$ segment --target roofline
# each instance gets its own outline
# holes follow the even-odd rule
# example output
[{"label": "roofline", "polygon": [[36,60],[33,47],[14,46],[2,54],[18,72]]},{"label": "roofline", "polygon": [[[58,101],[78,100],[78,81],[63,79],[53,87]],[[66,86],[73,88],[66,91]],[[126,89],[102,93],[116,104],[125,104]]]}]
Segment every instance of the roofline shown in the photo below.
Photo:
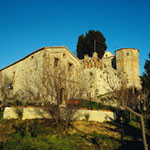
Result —
[{"label": "roofline", "polygon": [[76,56],[75,57],[71,51],[70,53],[69,49],[65,46],[53,46],[51,47],[43,47],[33,52],[19,60],[1,69],[0,68],[0,72],[18,63],[24,60],[34,54],[43,50],[47,48],[64,48],[68,51],[69,51],[69,53],[75,58],[79,61],[80,64],[80,61]]},{"label": "roofline", "polygon": [[[80,59],[73,54],[66,46],[58,46],[58,48],[64,48],[76,59],[80,62]],[[52,47],[46,47],[49,48],[54,48]]]},{"label": "roofline", "polygon": [[[108,58],[115,57],[115,55],[114,55],[109,51],[105,51],[103,56],[102,59],[107,59]],[[105,53],[107,53],[108,52],[112,54],[112,56],[110,56],[104,57]]]},{"label": "roofline", "polygon": [[42,48],[41,48],[33,52],[19,60],[1,69],[0,70],[1,71],[2,71],[20,62],[32,55],[38,52],[43,50],[44,49],[46,48],[44,47]]},{"label": "roofline", "polygon": [[139,53],[139,50],[135,48],[121,48],[117,50],[116,49],[115,53],[118,51],[125,49],[133,49],[138,51]]},{"label": "roofline", "polygon": [[102,59],[114,58],[115,56],[114,55],[112,56],[102,57]]}]

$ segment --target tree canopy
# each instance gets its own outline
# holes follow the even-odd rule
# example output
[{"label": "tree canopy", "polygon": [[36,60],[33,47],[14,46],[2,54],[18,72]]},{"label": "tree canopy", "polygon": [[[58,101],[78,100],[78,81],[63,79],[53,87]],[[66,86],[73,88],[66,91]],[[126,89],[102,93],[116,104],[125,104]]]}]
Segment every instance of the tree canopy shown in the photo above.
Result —
[{"label": "tree canopy", "polygon": [[83,34],[78,37],[77,50],[77,56],[79,59],[83,59],[84,58],[84,54],[88,54],[91,58],[94,51],[94,44],[95,46],[95,50],[98,54],[98,57],[101,58],[102,58],[107,47],[105,42],[106,40],[102,33],[99,31],[89,30],[88,33],[87,32],[85,37]]},{"label": "tree canopy", "polygon": [[145,89],[150,89],[150,54],[149,52],[148,58],[145,63],[144,67],[145,71],[142,76],[141,78],[142,80],[142,85],[144,89],[147,88]]}]

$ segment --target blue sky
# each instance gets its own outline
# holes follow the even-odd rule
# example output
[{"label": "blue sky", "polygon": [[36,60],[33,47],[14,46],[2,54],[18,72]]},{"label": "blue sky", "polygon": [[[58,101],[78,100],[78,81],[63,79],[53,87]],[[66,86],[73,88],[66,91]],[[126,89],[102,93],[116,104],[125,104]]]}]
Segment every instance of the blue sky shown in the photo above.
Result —
[{"label": "blue sky", "polygon": [[76,53],[76,47],[79,35],[84,34],[90,30],[97,30],[103,33],[104,37],[106,38],[107,50],[111,51],[114,55],[114,51],[121,48],[138,48],[140,52],[140,74],[142,74],[145,61],[148,57],[148,53],[150,52],[150,0],[0,0],[0,65],[0,69],[18,60],[32,52],[42,47],[47,46],[59,46],[64,45],[68,47],[68,49],[74,53]]}]

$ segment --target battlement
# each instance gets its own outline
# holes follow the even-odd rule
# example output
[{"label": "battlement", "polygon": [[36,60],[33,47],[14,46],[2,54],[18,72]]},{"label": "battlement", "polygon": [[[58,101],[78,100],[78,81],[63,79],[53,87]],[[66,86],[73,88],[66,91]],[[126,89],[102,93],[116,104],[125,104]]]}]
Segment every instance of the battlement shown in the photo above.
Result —
[{"label": "battlement", "polygon": [[82,64],[84,69],[97,68],[102,69],[102,60],[98,58],[98,56],[96,52],[94,52],[93,55],[93,57],[88,57],[88,54],[86,54],[84,55],[84,59],[82,60]]}]

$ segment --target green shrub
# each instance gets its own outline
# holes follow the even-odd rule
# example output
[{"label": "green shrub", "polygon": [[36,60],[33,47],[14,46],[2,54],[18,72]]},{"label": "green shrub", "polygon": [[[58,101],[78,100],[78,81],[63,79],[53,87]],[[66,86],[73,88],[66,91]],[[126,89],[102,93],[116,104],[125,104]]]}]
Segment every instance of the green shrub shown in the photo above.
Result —
[{"label": "green shrub", "polygon": [[79,107],[82,108],[95,109],[103,109],[110,110],[114,112],[118,111],[115,109],[117,108],[115,108],[111,106],[102,104],[103,103],[98,103],[93,101],[83,100],[79,100]]},{"label": "green shrub", "polygon": [[23,106],[24,105],[22,101],[18,100],[16,100],[14,104],[16,106]]},{"label": "green shrub", "polygon": [[79,106],[82,108],[94,109],[98,109],[99,103],[98,103],[91,101],[83,100],[79,100]]}]

